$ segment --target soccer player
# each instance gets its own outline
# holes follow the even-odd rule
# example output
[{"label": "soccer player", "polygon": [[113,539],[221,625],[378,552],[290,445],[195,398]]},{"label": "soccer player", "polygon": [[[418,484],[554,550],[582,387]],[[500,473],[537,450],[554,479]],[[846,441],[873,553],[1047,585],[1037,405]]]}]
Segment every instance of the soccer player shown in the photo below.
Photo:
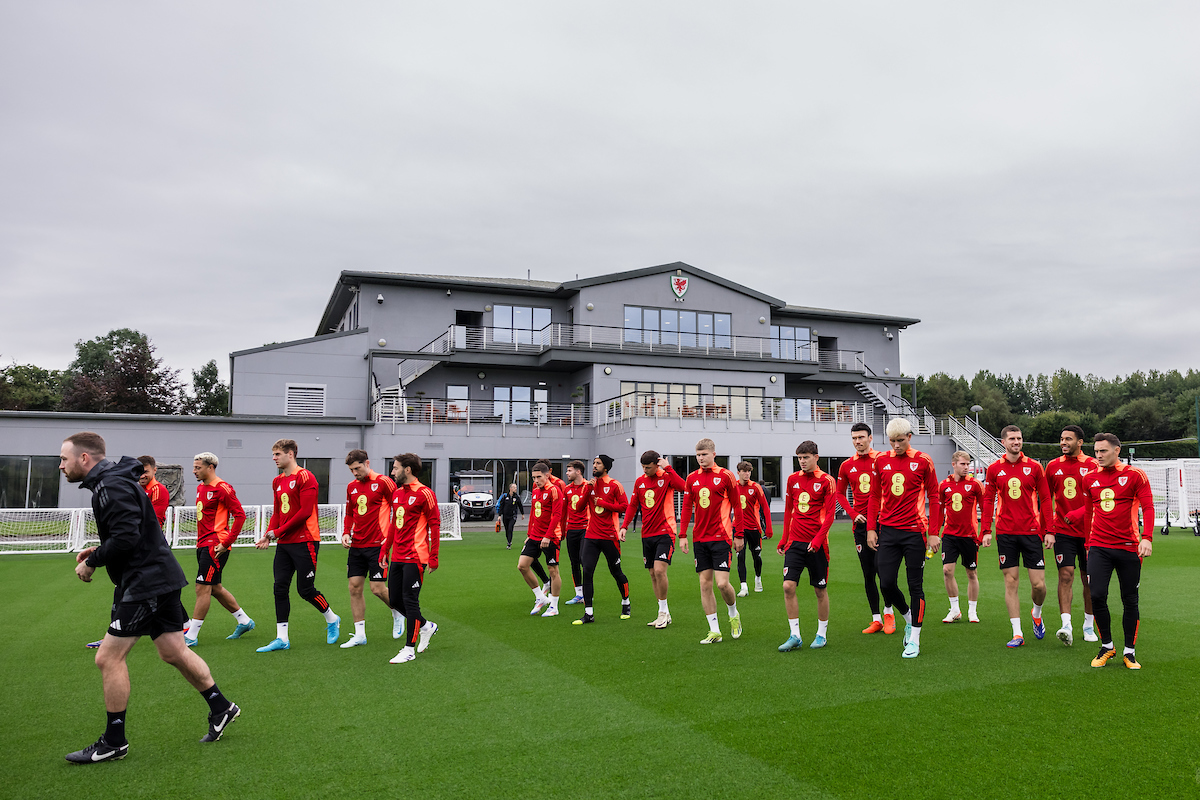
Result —
[{"label": "soccer player", "polygon": [[196,581],[196,604],[184,635],[185,643],[190,647],[195,646],[213,597],[234,616],[237,624],[233,633],[226,639],[238,639],[255,628],[255,623],[242,609],[233,595],[223,586],[222,576],[233,546],[247,518],[232,486],[217,476],[218,456],[208,451],[194,456],[193,473],[198,482],[196,498],[197,537],[196,550],[198,569]]},{"label": "soccer player", "polygon": [[[644,473],[636,481],[621,525],[620,536],[622,542],[639,509],[642,516],[642,543],[644,567],[649,571],[659,609],[657,617],[646,625],[662,630],[672,623],[668,602],[669,581],[668,571],[674,551],[677,533],[674,509],[674,492],[686,490],[686,483],[671,467],[668,460],[652,449],[643,453],[639,459]],[[684,537],[680,542],[683,552],[688,553],[688,540]]]},{"label": "soccer player", "polygon": [[1087,567],[1087,542],[1080,524],[1085,500],[1080,490],[1085,476],[1095,471],[1098,467],[1096,460],[1082,453],[1083,429],[1075,425],[1067,425],[1060,434],[1061,456],[1049,462],[1045,469],[1048,486],[1053,499],[1054,511],[1051,530],[1054,535],[1054,551],[1058,569],[1058,596],[1062,625],[1055,635],[1066,647],[1073,644],[1073,629],[1071,615],[1076,560],[1083,589],[1084,613],[1084,641],[1097,642]]},{"label": "soccer player", "polygon": [[829,556],[828,536],[836,511],[836,480],[818,468],[818,445],[810,440],[801,443],[796,450],[801,469],[788,477],[785,496],[784,531],[777,550],[784,558],[784,596],[790,631],[789,638],[777,650],[785,652],[802,648],[803,640],[800,631],[798,602],[796,592],[801,573],[806,569],[817,600],[817,632],[809,649],[818,649],[826,646],[829,615],[829,601],[827,587]]},{"label": "soccer player", "polygon": [[111,623],[95,658],[101,673],[107,720],[105,731],[94,744],[65,756],[70,763],[90,764],[123,759],[129,752],[126,729],[130,683],[126,657],[141,636],[150,635],[162,660],[175,667],[209,704],[208,731],[200,742],[215,742],[242,710],[220,692],[205,661],[184,645],[182,632],[187,617],[179,595],[187,580],[164,537],[149,498],[137,483],[144,467],[135,459],[123,456],[117,463],[106,458],[106,444],[99,434],[82,431],[66,438],[60,450],[60,468],[67,480],[93,492],[92,505],[100,544],[77,553],[75,573],[83,582],[91,582],[96,568],[105,566],[114,586]]},{"label": "soccer player", "polygon": [[[877,555],[875,549],[867,546],[866,538],[868,509],[874,473],[874,460],[879,454],[872,446],[873,439],[870,425],[860,422],[851,425],[851,437],[855,454],[841,464],[838,474],[837,491],[838,501],[852,521],[853,536],[864,581],[865,592],[872,615],[872,621],[861,633],[869,634],[881,631],[889,635],[895,632],[895,621],[892,605],[885,605],[881,616],[880,609],[880,595],[877,585]],[[848,487],[851,492],[850,503],[845,495]]]},{"label": "soccer player", "polygon": [[437,570],[440,539],[440,511],[433,491],[418,480],[423,465],[420,457],[411,452],[394,457],[392,473],[397,487],[390,500],[391,513],[387,533],[381,547],[378,564],[381,568],[389,565],[389,596],[397,607],[402,607],[407,621],[407,643],[389,663],[397,664],[414,660],[417,653],[425,652],[433,635],[439,630],[437,624],[424,618],[420,610],[419,599],[426,568],[431,572]]},{"label": "soccer player", "polygon": [[952,456],[952,474],[939,485],[943,524],[942,555],[943,575],[951,607],[943,622],[952,623],[961,619],[958,584],[956,578],[956,563],[959,558],[967,571],[968,593],[968,622],[979,623],[977,608],[979,592],[977,565],[979,539],[977,513],[983,494],[983,488],[974,478],[967,476],[971,458],[965,451],[956,451]]},{"label": "soccer player", "polygon": [[[1082,490],[1084,497],[1083,528],[1088,541],[1088,571],[1096,627],[1101,643],[1098,655],[1090,664],[1094,667],[1103,667],[1115,655],[1108,598],[1112,573],[1116,571],[1123,605],[1124,663],[1127,668],[1136,670],[1142,668],[1135,655],[1135,645],[1140,622],[1139,593],[1142,559],[1152,556],[1152,543],[1155,521],[1152,492],[1146,475],[1141,469],[1119,463],[1120,441],[1114,434],[1100,433],[1094,437],[1098,470],[1083,479]],[[1143,529],[1138,531],[1139,509],[1142,515]]]},{"label": "soccer player", "polygon": [[264,535],[256,543],[257,549],[265,549],[274,541],[278,542],[274,559],[274,593],[277,623],[277,638],[256,652],[266,652],[291,649],[288,628],[291,606],[289,596],[292,579],[295,575],[298,594],[322,614],[326,622],[328,644],[335,644],[339,638],[340,618],[331,608],[323,594],[314,586],[320,540],[320,532],[317,511],[318,484],[314,475],[297,464],[298,445],[292,439],[280,439],[272,446],[272,458],[281,472],[273,481],[273,512]]},{"label": "soccer player", "polygon": [[572,460],[566,470],[568,480],[563,489],[566,502],[566,534],[565,538],[575,591],[573,598],[565,602],[569,604],[577,604],[584,601],[583,565],[581,551],[584,538],[589,524],[588,499],[592,486],[586,479],[584,463],[580,460]]},{"label": "soccer player", "polygon": [[594,574],[601,554],[605,557],[609,570],[617,584],[622,600],[620,619],[626,620],[631,617],[628,581],[620,565],[620,544],[624,539],[618,528],[618,514],[627,508],[627,498],[622,484],[608,476],[614,460],[603,453],[593,460],[593,479],[588,482],[589,492],[586,498],[588,521],[582,549],[583,570],[584,616],[572,624],[585,624],[594,622]]},{"label": "soccer player", "polygon": [[369,580],[371,592],[389,608],[393,618],[393,640],[404,635],[405,617],[400,611],[392,607],[389,596],[386,560],[381,564],[379,549],[384,539],[387,522],[391,514],[391,497],[397,486],[391,478],[372,471],[367,453],[359,448],[348,452],[345,462],[354,479],[347,484],[342,546],[348,550],[347,559],[348,588],[354,622],[354,632],[351,638],[339,646],[344,649],[366,644],[364,584]]},{"label": "soccer player", "polygon": [[729,581],[729,571],[733,550],[739,550],[745,545],[741,534],[745,525],[736,487],[737,479],[730,471],[715,465],[715,442],[705,437],[696,444],[696,456],[699,468],[687,476],[683,500],[679,539],[686,541],[688,527],[694,511],[695,524],[693,553],[695,568],[699,578],[702,606],[710,627],[709,633],[701,640],[701,644],[720,643],[722,638],[718,620],[714,582],[728,609],[732,639],[741,638],[742,624],[736,604],[736,595]]},{"label": "soccer player", "polygon": [[149,455],[142,455],[136,459],[142,464],[144,470],[138,481],[150,499],[161,529],[164,525],[166,513],[170,503],[170,493],[166,486],[156,480],[157,465],[155,459]]},{"label": "soccer player", "polygon": [[1010,649],[1024,645],[1019,608],[1019,562],[1024,561],[1031,586],[1033,629],[1037,640],[1045,636],[1045,628],[1042,618],[1042,605],[1046,596],[1044,548],[1052,548],[1055,540],[1054,534],[1045,530],[1051,509],[1051,496],[1041,463],[1022,454],[1023,436],[1019,427],[1010,425],[1002,429],[1000,438],[1007,452],[987,468],[984,485],[984,497],[982,507],[983,547],[990,546],[993,522],[995,526],[999,565],[1005,579],[1005,599],[1012,629],[1012,639],[1006,644]]},{"label": "soccer player", "polygon": [[[762,592],[761,572],[762,568],[761,550],[763,540],[773,538],[773,529],[769,501],[761,486],[752,480],[753,465],[746,461],[742,461],[737,465],[739,502],[742,508],[745,529],[742,533],[746,545],[737,554],[737,565],[740,582],[740,590],[737,596],[742,597],[748,596],[746,557],[747,550],[751,553],[755,572],[755,592]],[[765,532],[760,521],[760,511],[765,521]]]},{"label": "soccer player", "polygon": [[509,491],[502,495],[498,504],[498,509],[505,531],[507,543],[506,549],[511,549],[514,528],[519,513],[523,520],[525,512],[516,483],[510,485]]},{"label": "soccer player", "polygon": [[[559,570],[560,522],[564,506],[560,492],[551,480],[550,466],[545,462],[539,461],[533,466],[532,473],[534,481],[527,537],[518,560],[518,570],[534,594],[536,603],[529,615],[557,616],[560,585]],[[543,555],[549,575],[550,593],[537,580],[531,567]]]},{"label": "soccer player", "polygon": [[[940,507],[935,466],[928,455],[911,448],[912,426],[905,418],[894,418],[887,423],[886,431],[892,451],[876,456],[867,517],[867,545],[876,550],[881,593],[885,602],[900,610],[905,622],[903,658],[917,658],[920,651],[920,638],[925,608],[923,573],[926,549],[936,553],[940,546]],[[902,559],[905,564],[909,594],[907,602],[898,585],[898,574]],[[924,515],[927,500],[930,518]]]}]

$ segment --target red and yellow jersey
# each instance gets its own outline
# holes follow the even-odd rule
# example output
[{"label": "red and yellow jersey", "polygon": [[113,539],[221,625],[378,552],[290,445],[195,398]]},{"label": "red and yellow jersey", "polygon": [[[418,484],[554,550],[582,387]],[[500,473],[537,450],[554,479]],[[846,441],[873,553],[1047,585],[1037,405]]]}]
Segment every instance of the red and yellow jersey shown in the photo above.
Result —
[{"label": "red and yellow jersey", "polygon": [[548,538],[556,542],[561,541],[561,521],[565,505],[560,491],[553,483],[548,481],[545,487],[533,486],[528,529],[528,538],[538,541]]},{"label": "red and yellow jersey", "polygon": [[991,532],[994,525],[997,534],[1033,535],[1044,536],[1051,513],[1051,497],[1044,471],[1039,462],[1029,458],[1022,453],[1017,461],[1010,461],[1006,455],[992,463],[986,471],[982,509],[982,527],[985,535]]},{"label": "red and yellow jersey", "polygon": [[385,561],[422,564],[437,568],[440,539],[440,511],[433,491],[415,479],[397,487],[391,496],[389,521],[386,534],[382,544],[380,558]]},{"label": "red and yellow jersey", "polygon": [[557,538],[560,540],[564,537],[567,529],[567,509],[566,483],[560,478],[550,473],[549,480],[558,490],[560,501],[560,512],[557,533]]},{"label": "red and yellow jersey", "polygon": [[396,486],[391,478],[370,470],[365,480],[352,480],[347,487],[343,534],[351,534],[351,547],[361,548],[378,546],[383,542],[391,509],[390,502]]},{"label": "red and yellow jersey", "polygon": [[321,540],[317,507],[318,483],[314,475],[306,469],[301,468],[291,475],[281,474],[273,480],[273,511],[267,531],[273,531],[279,543],[298,543]]},{"label": "red and yellow jersey", "polygon": [[[1101,468],[1085,477],[1082,486],[1085,502],[1082,520],[1085,537],[1090,547],[1103,547],[1136,552],[1138,544],[1143,538],[1152,542],[1155,523],[1155,514],[1152,493],[1148,479],[1143,470],[1127,465],[1119,464],[1110,468]],[[1139,509],[1142,516],[1142,529],[1139,533]]]},{"label": "red and yellow jersey", "polygon": [[635,482],[621,526],[626,529],[631,525],[640,508],[642,519],[642,539],[660,535],[668,535],[674,538],[677,534],[674,504],[674,492],[686,490],[685,481],[670,467],[658,469],[655,477],[649,477],[643,474]]},{"label": "red and yellow jersey", "polygon": [[828,543],[828,534],[836,513],[837,503],[836,481],[831,476],[817,468],[811,473],[800,471],[789,476],[785,490],[784,532],[780,547],[784,551],[794,542],[811,543],[812,550],[823,549],[827,558],[830,554]]},{"label": "red and yellow jersey", "polygon": [[1081,488],[1084,477],[1098,469],[1098,464],[1094,458],[1081,453],[1075,457],[1061,456],[1050,461],[1045,469],[1047,482],[1053,501],[1053,513],[1050,529],[1056,536],[1061,535],[1073,536],[1077,538],[1083,537],[1082,518],[1085,501]]},{"label": "red and yellow jersey", "polygon": [[164,526],[167,508],[169,507],[170,501],[169,490],[161,483],[152,478],[146,485],[144,489],[153,507],[160,526]]},{"label": "red and yellow jersey", "polygon": [[694,510],[695,518],[694,541],[699,542],[725,541],[732,544],[735,529],[739,534],[744,528],[744,518],[736,487],[737,479],[729,470],[715,466],[709,468],[695,470],[686,478],[679,536],[685,538]]},{"label": "red and yellow jersey", "polygon": [[743,514],[744,531],[762,532],[763,527],[760,521],[760,510],[766,522],[767,539],[773,536],[773,527],[768,499],[761,486],[753,481],[748,481],[744,486],[739,480],[737,486],[739,501]]},{"label": "red and yellow jersey", "polygon": [[586,481],[579,484],[568,482],[563,490],[566,502],[566,530],[585,530],[588,525],[588,500],[591,490],[591,484]]},{"label": "red and yellow jersey", "polygon": [[594,483],[590,484],[591,490],[588,503],[588,521],[585,538],[594,539],[605,539],[614,541],[618,540],[618,531],[619,513],[626,509],[628,499],[622,484],[611,477],[595,478]]},{"label": "red and yellow jersey", "polygon": [[943,535],[970,538],[978,543],[982,539],[977,522],[977,514],[983,495],[983,486],[970,476],[957,480],[953,475],[943,480],[939,487],[941,511],[944,526]]},{"label": "red and yellow jersey", "polygon": [[[925,537],[930,530],[940,530],[940,506],[935,467],[931,458],[922,452],[909,448],[904,455],[898,456],[892,451],[879,453],[875,459],[867,521],[868,529],[878,530],[879,525],[903,530],[919,532]],[[928,498],[929,518],[924,514]]]},{"label": "red and yellow jersey", "polygon": [[[871,490],[874,479],[874,461],[880,455],[878,451],[871,449],[864,455],[856,454],[842,463],[839,468],[837,482],[837,499],[852,521],[859,515],[866,517],[868,513]],[[846,494],[847,489],[851,490],[852,502],[848,502]]]},{"label": "red and yellow jersey", "polygon": [[244,510],[232,486],[217,478],[213,484],[198,484],[196,496],[197,538],[197,548],[215,547],[219,543],[229,548],[240,533],[246,518]]}]

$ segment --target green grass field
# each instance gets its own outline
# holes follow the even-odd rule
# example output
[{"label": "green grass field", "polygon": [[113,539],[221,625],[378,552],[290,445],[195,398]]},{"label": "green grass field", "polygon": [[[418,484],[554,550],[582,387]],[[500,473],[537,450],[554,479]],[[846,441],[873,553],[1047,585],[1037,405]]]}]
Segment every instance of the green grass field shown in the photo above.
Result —
[{"label": "green grass field", "polygon": [[[673,626],[661,632],[645,627],[657,610],[637,547],[626,547],[635,619],[619,622],[616,590],[602,566],[598,576],[597,625],[573,627],[574,605],[552,620],[528,616],[532,597],[515,571],[516,550],[506,551],[498,535],[467,533],[465,542],[443,544],[442,568],[427,579],[422,608],[442,627],[428,651],[411,664],[393,666],[389,615],[368,597],[368,645],[346,651],[325,644],[322,618],[303,601],[293,600],[292,651],[264,655],[253,650],[274,637],[270,554],[235,551],[225,581],[260,627],[241,641],[226,641],[233,619],[214,603],[198,647],[223,690],[245,710],[219,743],[201,746],[207,706],[145,640],[131,653],[130,755],[122,762],[86,767],[67,765],[61,755],[93,742],[105,724],[98,672],[84,643],[105,629],[112,587],[101,574],[88,586],[73,577],[71,556],[11,555],[0,558],[3,797],[496,797],[511,798],[674,797],[999,798],[1192,797],[1200,795],[1200,538],[1178,535],[1159,537],[1143,571],[1139,674],[1113,663],[1100,671],[1089,667],[1095,646],[1083,644],[1081,598],[1076,590],[1076,646],[1068,650],[1052,637],[1058,625],[1054,600],[1047,607],[1048,637],[1012,651],[994,550],[985,552],[979,625],[942,625],[946,593],[935,561],[927,571],[928,619],[919,660],[903,660],[901,636],[859,634],[869,617],[847,526],[838,525],[833,540],[830,641],[825,650],[778,654],[775,648],[788,636],[781,589],[782,559],[771,550],[765,561],[764,592],[740,600],[744,637],[705,648],[697,643],[706,630],[690,559],[679,556],[671,570]],[[317,582],[350,628],[343,550],[325,546]],[[815,630],[815,603],[806,585],[801,587],[802,631],[807,642]],[[190,572],[193,554],[178,552]]]}]

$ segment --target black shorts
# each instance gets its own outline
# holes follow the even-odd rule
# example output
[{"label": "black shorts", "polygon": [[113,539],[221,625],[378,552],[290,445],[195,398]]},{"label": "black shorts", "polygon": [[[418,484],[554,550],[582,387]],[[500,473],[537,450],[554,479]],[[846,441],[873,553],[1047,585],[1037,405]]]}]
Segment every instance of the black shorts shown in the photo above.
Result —
[{"label": "black shorts", "polygon": [[202,547],[197,549],[198,569],[196,583],[204,585],[216,585],[221,583],[223,569],[227,562],[231,551],[226,550],[218,556],[214,554],[214,547]]},{"label": "black shorts", "polygon": [[732,547],[729,543],[722,541],[714,542],[693,542],[693,554],[696,572],[698,573],[708,570],[730,572]]},{"label": "black shorts", "polygon": [[822,588],[827,586],[828,574],[828,559],[823,548],[810,552],[808,548],[809,542],[793,542],[784,553],[784,581],[794,581],[798,583],[803,570],[808,569],[810,585],[816,588]]},{"label": "black shorts", "polygon": [[180,589],[145,600],[113,604],[108,634],[119,637],[136,637],[148,635],[153,639],[164,633],[185,631],[190,616],[180,601]]},{"label": "black shorts", "polygon": [[536,561],[539,557],[544,557],[547,566],[557,566],[559,563],[559,555],[560,545],[551,539],[546,548],[541,548],[541,542],[547,540],[536,540],[527,538],[521,552],[521,556],[527,556]]},{"label": "black shorts", "polygon": [[382,582],[387,580],[387,570],[379,566],[380,546],[372,547],[351,547],[348,552],[347,567],[347,578],[368,577],[371,582]]},{"label": "black shorts", "polygon": [[1045,570],[1045,559],[1041,538],[1035,534],[1031,535],[997,534],[996,538],[999,564],[1001,569],[1017,567],[1021,561],[1027,569]]},{"label": "black shorts", "polygon": [[662,561],[670,565],[674,551],[674,538],[666,533],[642,539],[644,567],[651,570],[656,562]]},{"label": "black shorts", "polygon": [[745,542],[745,548],[753,552],[760,552],[762,548],[762,531],[750,529],[744,531],[740,534]]},{"label": "black shorts", "polygon": [[970,570],[977,569],[978,546],[973,538],[949,535],[942,538],[942,565],[955,563],[961,555],[962,565]]},{"label": "black shorts", "polygon": [[1075,566],[1078,560],[1078,570],[1087,576],[1087,548],[1084,547],[1084,538],[1067,535],[1055,536],[1054,553],[1058,568],[1062,568]]}]

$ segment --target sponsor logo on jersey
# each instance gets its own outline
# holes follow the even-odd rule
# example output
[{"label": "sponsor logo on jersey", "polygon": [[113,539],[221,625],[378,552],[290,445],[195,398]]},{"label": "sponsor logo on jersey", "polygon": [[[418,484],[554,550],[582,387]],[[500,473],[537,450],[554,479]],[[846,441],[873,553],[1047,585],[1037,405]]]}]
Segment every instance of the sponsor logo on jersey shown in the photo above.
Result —
[{"label": "sponsor logo on jersey", "polygon": [[857,472],[857,468],[856,467],[852,467],[849,472],[849,474],[853,474]]},{"label": "sponsor logo on jersey", "polygon": [[884,471],[888,471],[892,469],[892,465],[889,463],[884,465],[883,470]]}]

